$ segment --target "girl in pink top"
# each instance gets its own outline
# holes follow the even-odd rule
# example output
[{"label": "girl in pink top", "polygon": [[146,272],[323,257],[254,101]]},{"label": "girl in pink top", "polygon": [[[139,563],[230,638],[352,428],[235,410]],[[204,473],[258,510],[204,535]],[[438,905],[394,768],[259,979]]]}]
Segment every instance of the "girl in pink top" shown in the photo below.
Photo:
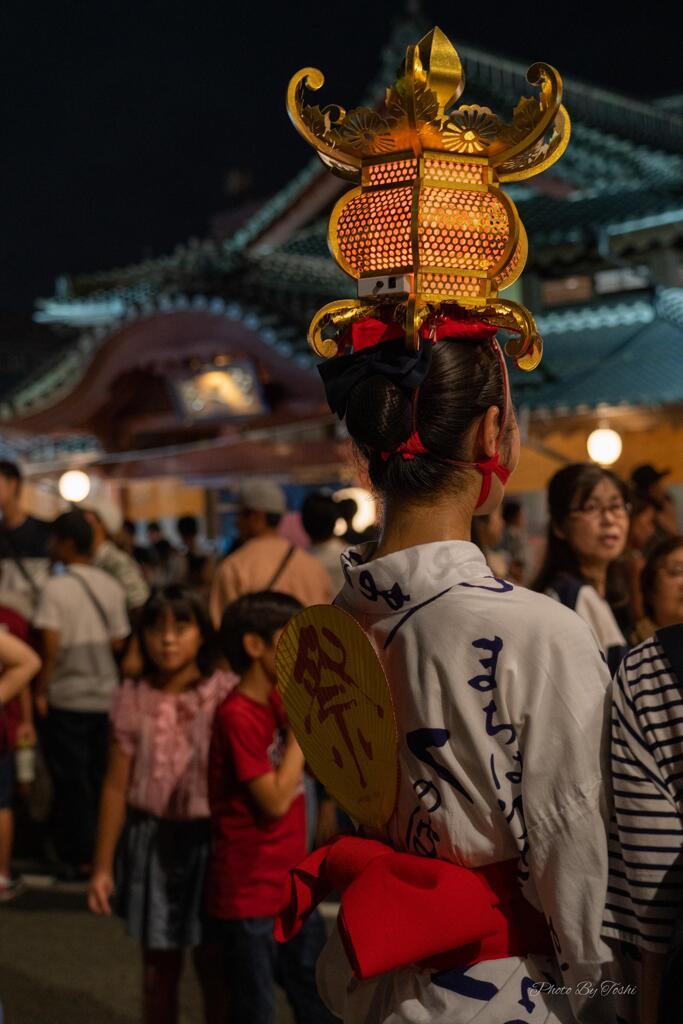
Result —
[{"label": "girl in pink top", "polygon": [[126,921],[129,933],[143,944],[143,999],[145,1024],[175,1024],[178,1014],[178,987],[185,948],[192,948],[195,967],[202,990],[206,1024],[223,1024],[227,1015],[217,951],[207,940],[202,912],[204,880],[209,846],[208,751],[214,712],[238,680],[233,674],[215,670],[216,657],[213,633],[208,617],[196,594],[182,586],[169,586],[153,595],[143,608],[139,625],[139,638],[145,662],[144,678],[138,682],[126,680],[117,693],[112,710],[112,738],[109,766],[103,789],[95,861],[88,898],[92,912],[110,915],[113,906]]}]

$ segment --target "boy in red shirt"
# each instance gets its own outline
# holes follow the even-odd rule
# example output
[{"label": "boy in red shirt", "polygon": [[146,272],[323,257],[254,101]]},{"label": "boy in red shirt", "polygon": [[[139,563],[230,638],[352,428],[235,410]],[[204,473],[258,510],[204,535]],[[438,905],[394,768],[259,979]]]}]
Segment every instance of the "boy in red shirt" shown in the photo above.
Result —
[{"label": "boy in red shirt", "polygon": [[297,938],[280,946],[273,938],[274,919],[286,901],[286,874],[306,856],[306,825],[303,783],[304,758],[293,734],[288,729],[284,709],[276,690],[275,647],[285,625],[303,607],[293,598],[273,591],[239,597],[224,613],[220,631],[221,649],[242,680],[216,712],[209,761],[209,796],[212,820],[212,848],[207,881],[207,908],[216,925],[217,938],[224,950],[224,969],[231,999],[230,1024],[274,1024],[274,980],[283,985],[298,1024],[331,1024],[335,1020],[320,1001],[315,984],[315,965],[326,939],[322,918],[314,914]]}]

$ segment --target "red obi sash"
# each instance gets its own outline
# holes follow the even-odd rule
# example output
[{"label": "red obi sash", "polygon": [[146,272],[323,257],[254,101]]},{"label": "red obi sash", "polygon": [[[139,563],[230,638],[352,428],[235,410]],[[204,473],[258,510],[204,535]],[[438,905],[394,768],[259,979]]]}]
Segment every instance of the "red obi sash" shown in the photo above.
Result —
[{"label": "red obi sash", "polygon": [[413,964],[436,971],[466,967],[482,961],[514,956],[555,955],[545,918],[522,896],[516,874],[518,861],[511,860],[471,870],[445,861],[396,851],[384,843],[354,835],[340,835],[314,852],[289,873],[289,903],[276,920],[274,932],[276,939],[283,943],[296,935],[311,912],[330,891],[339,891],[342,898],[337,928],[355,976],[362,980]]}]

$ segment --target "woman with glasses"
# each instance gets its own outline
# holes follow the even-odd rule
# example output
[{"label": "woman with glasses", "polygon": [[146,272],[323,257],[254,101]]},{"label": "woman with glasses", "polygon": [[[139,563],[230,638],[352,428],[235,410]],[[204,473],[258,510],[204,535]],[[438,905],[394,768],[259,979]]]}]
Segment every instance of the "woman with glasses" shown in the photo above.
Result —
[{"label": "woman with glasses", "polygon": [[591,626],[612,671],[616,669],[628,645],[623,631],[629,628],[628,618],[629,594],[620,560],[628,538],[630,509],[625,485],[615,474],[594,464],[575,464],[563,468],[551,479],[548,490],[550,522],[544,562],[533,588],[548,594],[572,609]]}]

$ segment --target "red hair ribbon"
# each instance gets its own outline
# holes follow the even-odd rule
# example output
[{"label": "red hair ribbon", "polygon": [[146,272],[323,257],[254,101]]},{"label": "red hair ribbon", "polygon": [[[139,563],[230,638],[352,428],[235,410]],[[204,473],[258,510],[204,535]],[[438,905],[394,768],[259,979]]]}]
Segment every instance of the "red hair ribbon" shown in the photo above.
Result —
[{"label": "red hair ribbon", "polygon": [[[512,472],[500,463],[500,454],[497,450],[492,457],[471,462],[458,462],[454,460],[441,460],[451,465],[476,469],[482,474],[482,484],[476,508],[481,507],[489,497],[494,474],[505,486]],[[393,455],[398,455],[405,460],[413,460],[416,455],[429,454],[422,442],[417,431],[414,431],[407,440],[403,442],[392,452],[381,452],[381,457],[385,462]]]},{"label": "red hair ribbon", "polygon": [[430,339],[435,343],[443,339],[452,340],[489,340],[493,338],[498,328],[484,321],[476,320],[457,319],[447,316],[441,316],[430,325],[427,321],[421,329],[421,336]]},{"label": "red hair ribbon", "polygon": [[408,439],[402,442],[391,452],[381,452],[381,457],[385,462],[393,455],[400,455],[403,460],[410,460],[414,459],[416,455],[428,454],[428,449],[426,449],[421,440],[417,431],[415,429]]},{"label": "red hair ribbon", "polygon": [[387,341],[394,340],[405,336],[405,330],[396,322],[386,322],[373,318],[368,318],[351,324],[351,340],[353,354],[372,347]]},{"label": "red hair ribbon", "polygon": [[[424,322],[420,330],[421,338],[435,343],[443,339],[460,340],[491,340],[497,331],[497,326],[478,320],[458,319],[441,315],[438,319]],[[350,327],[352,352],[356,353],[388,341],[404,337],[406,332],[401,325],[394,321],[387,322],[374,318],[367,318],[353,323]]]},{"label": "red hair ribbon", "polygon": [[482,475],[482,484],[476,508],[481,507],[487,499],[491,490],[493,475],[497,476],[504,486],[507,482],[512,472],[500,463],[499,451],[497,450],[491,458],[477,461],[472,464]]}]

